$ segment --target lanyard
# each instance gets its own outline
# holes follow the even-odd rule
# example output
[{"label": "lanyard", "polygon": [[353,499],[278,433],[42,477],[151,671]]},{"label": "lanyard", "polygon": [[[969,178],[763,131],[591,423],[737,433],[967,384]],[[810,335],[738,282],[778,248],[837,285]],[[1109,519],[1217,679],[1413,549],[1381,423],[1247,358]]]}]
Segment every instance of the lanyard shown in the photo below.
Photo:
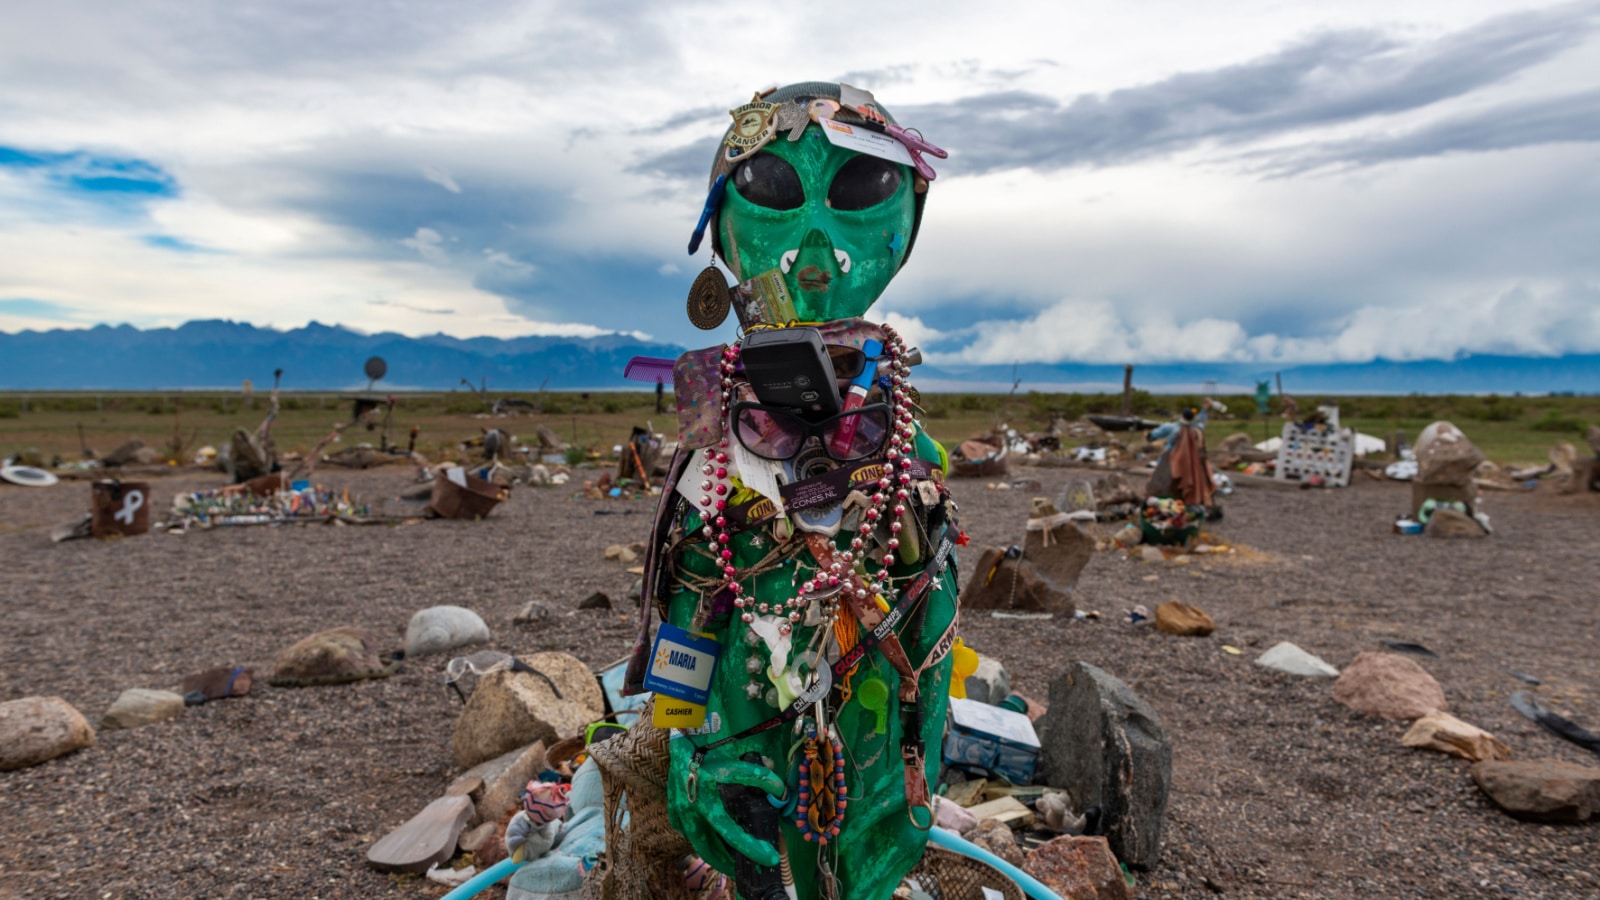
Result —
[{"label": "lanyard", "polygon": [[[797,718],[804,709],[825,697],[836,679],[841,679],[872,649],[888,637],[894,636],[893,628],[926,594],[936,573],[942,568],[956,543],[951,529],[946,528],[942,534],[939,549],[927,566],[901,594],[896,604],[872,630],[862,635],[860,642],[832,666],[817,670],[817,677],[811,686],[780,713],[744,730],[695,749],[691,762],[691,780],[708,753],[719,747],[772,729]],[[916,669],[913,677],[943,657],[954,639],[955,618],[944,636],[924,663]],[[907,670],[902,676],[913,673],[907,661]]]}]

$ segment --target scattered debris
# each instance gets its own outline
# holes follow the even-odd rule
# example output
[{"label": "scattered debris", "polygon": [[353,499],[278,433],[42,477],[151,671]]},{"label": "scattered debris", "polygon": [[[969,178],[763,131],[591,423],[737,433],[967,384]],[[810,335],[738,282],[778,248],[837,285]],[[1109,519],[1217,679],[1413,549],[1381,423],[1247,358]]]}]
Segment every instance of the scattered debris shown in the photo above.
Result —
[{"label": "scattered debris", "polygon": [[1564,717],[1545,709],[1531,694],[1522,691],[1514,692],[1510,699],[1511,705],[1520,713],[1555,735],[1578,745],[1600,755],[1600,737]]},{"label": "scattered debris", "polygon": [[474,811],[473,803],[468,797],[447,795],[433,801],[414,817],[372,845],[366,855],[368,864],[381,871],[420,874],[437,864],[445,862],[454,854],[459,837]]},{"label": "scattered debris", "polygon": [[1438,654],[1426,647],[1418,643],[1388,639],[1380,639],[1379,643],[1391,650],[1431,658],[1439,658]]}]

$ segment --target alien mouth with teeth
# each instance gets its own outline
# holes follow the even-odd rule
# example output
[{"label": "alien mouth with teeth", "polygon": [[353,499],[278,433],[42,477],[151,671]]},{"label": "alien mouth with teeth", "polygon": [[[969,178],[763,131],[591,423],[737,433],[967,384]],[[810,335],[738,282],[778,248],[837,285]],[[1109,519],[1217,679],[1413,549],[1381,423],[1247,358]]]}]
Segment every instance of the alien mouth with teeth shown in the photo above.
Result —
[{"label": "alien mouth with teeth", "polygon": [[793,271],[795,283],[800,291],[823,293],[827,292],[836,275],[848,274],[851,267],[850,255],[842,249],[835,249],[833,253],[835,266],[809,262],[795,271],[795,266],[799,260],[800,250],[794,249],[784,253],[781,260],[780,270],[786,275]]}]

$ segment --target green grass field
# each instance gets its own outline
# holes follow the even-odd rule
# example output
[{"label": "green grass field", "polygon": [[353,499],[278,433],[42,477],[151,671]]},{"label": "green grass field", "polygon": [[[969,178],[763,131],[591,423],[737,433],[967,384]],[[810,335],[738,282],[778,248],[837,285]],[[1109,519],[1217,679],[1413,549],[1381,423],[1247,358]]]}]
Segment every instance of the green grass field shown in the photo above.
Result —
[{"label": "green grass field", "polygon": [[[252,403],[237,393],[212,392],[134,393],[0,393],[0,456],[32,451],[45,461],[82,459],[79,429],[87,446],[104,455],[129,438],[138,438],[168,455],[177,450],[186,462],[201,445],[223,446],[237,427],[254,430],[265,416],[266,399],[258,394]],[[1600,396],[1520,397],[1414,396],[1337,398],[1344,423],[1382,438],[1398,428],[1414,439],[1423,426],[1440,418],[1456,422],[1493,461],[1515,464],[1539,463],[1557,440],[1583,445],[1586,426],[1600,423]],[[551,393],[542,396],[544,414],[486,418],[484,403],[469,392],[400,395],[391,426],[394,440],[404,446],[414,425],[419,430],[418,449],[433,457],[496,425],[531,443],[538,425],[548,426],[567,441],[606,452],[627,438],[632,426],[649,424],[670,437],[676,428],[669,395],[666,414],[657,415],[652,393]],[[1120,395],[1019,393],[1015,394],[930,394],[923,399],[929,433],[948,445],[985,431],[1001,420],[1022,432],[1044,430],[1057,412],[1072,419],[1090,412],[1115,412],[1120,406]],[[273,433],[281,449],[305,452],[351,415],[351,400],[334,394],[285,394]],[[1256,438],[1280,431],[1282,419],[1242,416],[1254,408],[1253,399],[1223,396],[1231,414],[1213,417],[1209,432],[1212,442],[1241,430]],[[1167,419],[1199,397],[1134,393],[1134,412],[1151,419]],[[379,432],[351,428],[333,448],[378,442]],[[538,403],[540,394],[498,394]],[[1315,400],[1301,397],[1302,410]]]}]

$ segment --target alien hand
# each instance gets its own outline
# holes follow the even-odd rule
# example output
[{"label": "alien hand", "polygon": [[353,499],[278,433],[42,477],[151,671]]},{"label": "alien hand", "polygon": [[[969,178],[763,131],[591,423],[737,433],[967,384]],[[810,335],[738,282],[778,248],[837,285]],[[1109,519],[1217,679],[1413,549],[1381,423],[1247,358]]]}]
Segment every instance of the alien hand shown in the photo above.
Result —
[{"label": "alien hand", "polygon": [[723,786],[738,786],[757,789],[771,796],[782,796],[786,789],[782,780],[764,765],[731,757],[731,751],[729,756],[718,755],[706,760],[692,777],[692,786],[684,797],[696,815],[736,853],[763,867],[778,866],[779,854],[771,841],[758,839],[750,833],[752,822],[740,822],[724,801]]}]

